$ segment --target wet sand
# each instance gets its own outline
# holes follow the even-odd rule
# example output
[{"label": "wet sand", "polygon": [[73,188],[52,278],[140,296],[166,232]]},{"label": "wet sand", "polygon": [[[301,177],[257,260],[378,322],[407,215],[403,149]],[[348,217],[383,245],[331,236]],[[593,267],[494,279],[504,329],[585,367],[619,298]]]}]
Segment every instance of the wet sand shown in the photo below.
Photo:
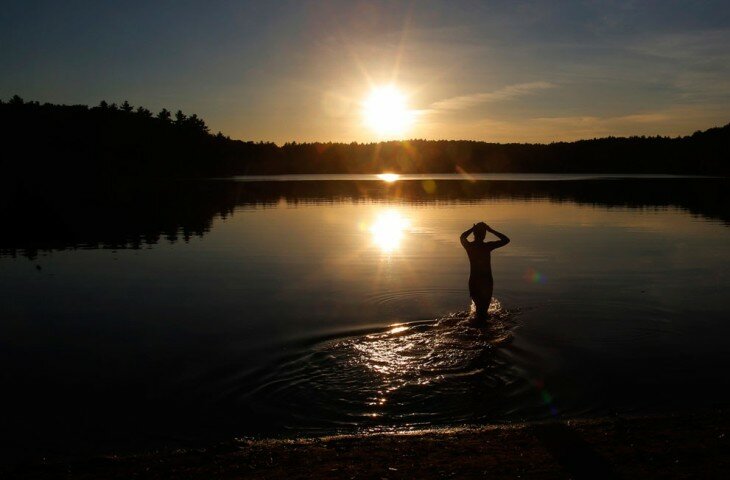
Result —
[{"label": "wet sand", "polygon": [[338,436],[292,440],[244,440],[204,449],[157,452],[131,456],[109,456],[70,462],[56,461],[0,467],[0,478],[31,479],[69,478],[74,479],[237,479],[241,478],[282,479],[314,478],[321,479],[480,478],[536,478],[540,479],[591,478],[724,478],[730,468],[730,451],[729,447],[730,415],[725,409],[708,412],[649,417],[617,417],[587,420],[558,421],[426,431],[410,433]]}]

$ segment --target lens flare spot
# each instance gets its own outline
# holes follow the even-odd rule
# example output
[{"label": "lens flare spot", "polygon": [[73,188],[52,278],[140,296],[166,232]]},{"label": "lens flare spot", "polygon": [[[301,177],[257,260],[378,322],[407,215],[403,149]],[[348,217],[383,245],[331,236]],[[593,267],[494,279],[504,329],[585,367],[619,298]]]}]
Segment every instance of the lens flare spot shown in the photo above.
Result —
[{"label": "lens flare spot", "polygon": [[528,268],[523,276],[524,280],[530,283],[537,284],[542,284],[546,283],[546,279],[545,275],[538,271],[532,268]]},{"label": "lens flare spot", "polygon": [[436,183],[434,180],[429,179],[422,181],[422,186],[425,192],[429,194],[433,194],[435,193],[437,188]]}]

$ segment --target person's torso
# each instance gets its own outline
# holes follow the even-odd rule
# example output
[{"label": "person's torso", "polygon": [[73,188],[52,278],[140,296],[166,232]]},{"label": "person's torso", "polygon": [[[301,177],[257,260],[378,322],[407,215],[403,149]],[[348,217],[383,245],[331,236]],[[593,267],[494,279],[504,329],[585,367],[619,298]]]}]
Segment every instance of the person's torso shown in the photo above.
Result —
[{"label": "person's torso", "polygon": [[470,264],[470,273],[472,276],[487,277],[491,278],[492,274],[491,269],[491,250],[483,243],[472,243],[466,249]]}]

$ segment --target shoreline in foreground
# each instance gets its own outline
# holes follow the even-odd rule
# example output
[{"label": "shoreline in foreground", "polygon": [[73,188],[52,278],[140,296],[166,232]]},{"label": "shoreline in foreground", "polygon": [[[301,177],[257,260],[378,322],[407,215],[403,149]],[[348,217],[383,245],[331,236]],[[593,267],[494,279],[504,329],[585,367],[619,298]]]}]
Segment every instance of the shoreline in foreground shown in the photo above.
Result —
[{"label": "shoreline in foreground", "polygon": [[81,461],[36,463],[0,467],[0,477],[21,479],[71,478],[78,479],[177,478],[195,479],[278,478],[473,478],[487,476],[491,478],[679,478],[722,478],[730,466],[727,431],[730,427],[730,414],[724,408],[700,413],[642,417],[619,416],[606,418],[428,430],[406,433],[389,433],[335,436],[289,440],[245,440],[204,449],[167,451],[130,456],[104,456]]}]

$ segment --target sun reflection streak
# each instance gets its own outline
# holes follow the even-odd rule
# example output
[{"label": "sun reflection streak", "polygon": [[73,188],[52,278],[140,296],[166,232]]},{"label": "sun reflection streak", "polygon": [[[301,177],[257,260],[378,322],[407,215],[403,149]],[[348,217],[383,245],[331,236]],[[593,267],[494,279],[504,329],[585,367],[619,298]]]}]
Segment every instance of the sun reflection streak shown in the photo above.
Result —
[{"label": "sun reflection streak", "polygon": [[391,173],[384,173],[376,175],[378,178],[388,183],[392,183],[400,179],[400,175],[399,174]]},{"label": "sun reflection streak", "polygon": [[388,333],[393,334],[400,333],[408,330],[408,328],[407,326],[399,325],[394,325],[388,332]]},{"label": "sun reflection streak", "polygon": [[399,212],[395,210],[387,210],[379,215],[369,229],[372,235],[373,241],[383,252],[390,253],[398,249],[406,231],[411,225],[410,221]]}]

